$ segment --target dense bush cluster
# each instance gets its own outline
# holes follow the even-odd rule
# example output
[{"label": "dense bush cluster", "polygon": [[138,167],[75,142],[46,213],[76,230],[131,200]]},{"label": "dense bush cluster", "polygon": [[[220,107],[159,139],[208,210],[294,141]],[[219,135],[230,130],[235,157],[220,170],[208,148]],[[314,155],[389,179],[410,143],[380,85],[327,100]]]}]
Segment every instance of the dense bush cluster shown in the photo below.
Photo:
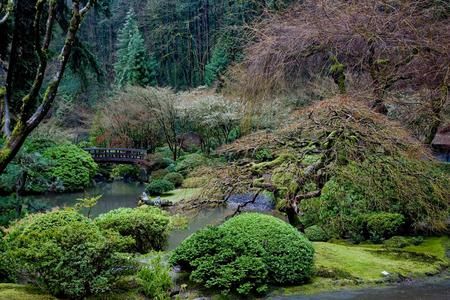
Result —
[{"label": "dense bush cluster", "polygon": [[9,259],[12,270],[16,276],[23,276],[44,288],[52,294],[60,297],[75,298],[82,298],[88,295],[103,293],[110,290],[118,277],[128,273],[132,262],[120,253],[128,248],[133,242],[132,238],[123,237],[111,231],[102,231],[94,222],[74,211],[65,210],[41,214],[30,215],[9,229],[5,239],[5,255]]},{"label": "dense bush cluster", "polygon": [[132,237],[134,240],[133,252],[147,253],[152,250],[162,250],[167,240],[169,229],[170,217],[163,211],[154,207],[143,206],[135,209],[129,208],[120,208],[101,215],[95,219],[95,223],[101,228],[107,230],[112,230],[117,232],[124,237]]},{"label": "dense bush cluster", "polygon": [[165,179],[155,179],[146,185],[146,192],[150,194],[151,195],[161,195],[167,192],[171,191],[175,189],[175,185],[172,182]]},{"label": "dense bush cluster", "polygon": [[74,191],[83,189],[92,185],[92,181],[97,171],[98,167],[90,155],[90,154],[78,147],[72,144],[63,144],[45,149],[44,156],[45,157],[54,161],[54,165],[49,171],[51,177],[60,179],[63,183],[65,190],[70,191]]},{"label": "dense bush cluster", "polygon": [[164,179],[171,182],[175,187],[179,187],[183,184],[184,176],[179,173],[175,172],[171,172],[164,176]]},{"label": "dense bush cluster", "polygon": [[307,228],[306,228],[304,232],[306,237],[311,241],[316,241],[325,242],[329,240],[329,236],[321,227],[317,225],[314,225]]},{"label": "dense bush cluster", "polygon": [[209,288],[217,289],[225,293],[234,292],[244,295],[267,292],[268,284],[291,284],[304,282],[312,275],[313,259],[314,250],[310,242],[294,228],[288,224],[274,217],[255,213],[249,213],[232,218],[220,226],[207,228],[196,233],[182,243],[174,252],[171,258],[171,263],[192,271],[191,279]]}]

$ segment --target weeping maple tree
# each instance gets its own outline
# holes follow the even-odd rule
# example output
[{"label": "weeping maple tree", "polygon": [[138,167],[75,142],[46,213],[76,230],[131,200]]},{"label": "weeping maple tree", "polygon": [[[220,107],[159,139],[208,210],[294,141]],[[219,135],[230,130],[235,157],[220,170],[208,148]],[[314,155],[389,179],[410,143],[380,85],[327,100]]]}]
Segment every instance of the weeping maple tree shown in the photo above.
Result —
[{"label": "weeping maple tree", "polygon": [[[84,18],[91,9],[98,4],[96,0],[56,0],[12,1],[0,1],[0,35],[5,37],[0,44],[0,85],[1,113],[3,142],[0,151],[0,172],[4,171],[9,162],[15,157],[27,137],[39,124],[53,106],[59,85],[62,79],[74,46],[77,42],[77,33]],[[63,42],[59,44],[53,36],[58,32],[63,32],[64,36]]]}]

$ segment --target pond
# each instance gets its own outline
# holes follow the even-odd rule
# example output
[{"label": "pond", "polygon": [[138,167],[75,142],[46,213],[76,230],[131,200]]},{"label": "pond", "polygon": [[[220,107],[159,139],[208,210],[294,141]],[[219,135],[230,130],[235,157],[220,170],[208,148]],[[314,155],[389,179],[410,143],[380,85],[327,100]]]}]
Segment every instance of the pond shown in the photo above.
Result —
[{"label": "pond", "polygon": [[91,216],[95,217],[102,213],[115,209],[123,207],[136,207],[138,196],[145,190],[145,186],[143,184],[135,183],[128,183],[121,181],[115,181],[111,183],[107,182],[96,183],[98,184],[94,187],[89,189],[84,192],[76,193],[51,194],[43,195],[37,195],[25,197],[45,203],[50,207],[59,207],[72,206],[76,203],[78,198],[82,198],[88,196],[102,195],[102,198],[98,202],[96,206],[91,209]]}]

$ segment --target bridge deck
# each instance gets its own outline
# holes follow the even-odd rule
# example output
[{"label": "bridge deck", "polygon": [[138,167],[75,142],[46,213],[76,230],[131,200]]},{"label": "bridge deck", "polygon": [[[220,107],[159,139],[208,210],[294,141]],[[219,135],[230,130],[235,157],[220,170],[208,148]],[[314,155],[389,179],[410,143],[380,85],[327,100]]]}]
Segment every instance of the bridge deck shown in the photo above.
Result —
[{"label": "bridge deck", "polygon": [[139,161],[144,159],[146,154],[146,150],[140,149],[115,148],[85,148],[84,150],[90,153],[94,161],[101,163],[136,163]]}]

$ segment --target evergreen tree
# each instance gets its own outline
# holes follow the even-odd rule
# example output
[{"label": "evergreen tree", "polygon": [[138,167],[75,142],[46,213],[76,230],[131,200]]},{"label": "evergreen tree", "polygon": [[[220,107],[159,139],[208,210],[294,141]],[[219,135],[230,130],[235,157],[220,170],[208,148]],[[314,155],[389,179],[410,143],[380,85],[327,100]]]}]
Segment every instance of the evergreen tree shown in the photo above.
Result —
[{"label": "evergreen tree", "polygon": [[122,87],[126,85],[138,85],[143,86],[151,84],[155,84],[154,71],[151,73],[150,66],[154,68],[156,67],[154,62],[148,57],[143,37],[138,27],[134,12],[131,8],[127,15],[125,24],[119,32],[118,39],[117,61],[115,65],[116,77],[116,81],[119,87]]}]

